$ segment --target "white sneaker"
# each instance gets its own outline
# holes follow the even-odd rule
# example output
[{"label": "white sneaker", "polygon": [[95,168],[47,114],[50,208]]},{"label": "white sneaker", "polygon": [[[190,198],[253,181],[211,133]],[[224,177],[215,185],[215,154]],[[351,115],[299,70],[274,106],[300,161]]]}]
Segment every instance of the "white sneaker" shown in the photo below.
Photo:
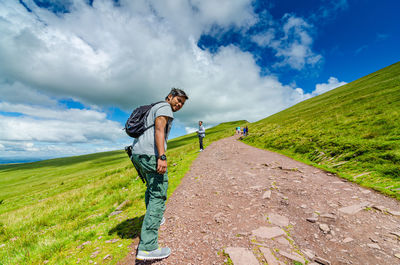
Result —
[{"label": "white sneaker", "polygon": [[171,253],[171,252],[170,248],[166,247],[162,248],[159,248],[153,251],[145,251],[139,250],[137,255],[136,259],[141,260],[151,260],[162,259],[168,257]]},{"label": "white sneaker", "polygon": [[163,216],[160,224],[160,226],[164,224],[165,222],[165,218]]}]

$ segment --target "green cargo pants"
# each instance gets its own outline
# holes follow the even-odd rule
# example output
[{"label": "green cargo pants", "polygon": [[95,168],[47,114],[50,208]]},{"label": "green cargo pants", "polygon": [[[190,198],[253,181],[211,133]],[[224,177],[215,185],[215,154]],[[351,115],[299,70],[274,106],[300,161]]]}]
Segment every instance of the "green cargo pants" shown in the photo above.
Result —
[{"label": "green cargo pants", "polygon": [[140,242],[138,250],[151,251],[158,249],[158,232],[165,209],[165,204],[167,197],[168,180],[167,171],[164,175],[157,173],[157,161],[156,156],[148,155],[142,155],[132,154],[132,161],[135,167],[144,178],[145,177],[147,189],[145,193],[145,199],[146,211],[141,230]]}]

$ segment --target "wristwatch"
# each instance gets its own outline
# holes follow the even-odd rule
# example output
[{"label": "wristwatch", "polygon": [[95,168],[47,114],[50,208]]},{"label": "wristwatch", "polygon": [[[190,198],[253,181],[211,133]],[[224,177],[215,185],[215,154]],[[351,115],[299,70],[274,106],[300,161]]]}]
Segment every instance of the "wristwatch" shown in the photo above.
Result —
[{"label": "wristwatch", "polygon": [[164,161],[168,159],[167,158],[165,154],[161,154],[163,155],[159,156],[159,160],[160,159]]}]

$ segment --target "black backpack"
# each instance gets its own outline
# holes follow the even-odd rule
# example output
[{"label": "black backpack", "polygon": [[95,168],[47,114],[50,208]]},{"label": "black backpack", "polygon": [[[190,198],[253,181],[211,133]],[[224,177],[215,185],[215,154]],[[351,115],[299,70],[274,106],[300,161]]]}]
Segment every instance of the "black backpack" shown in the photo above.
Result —
[{"label": "black backpack", "polygon": [[125,131],[129,137],[137,138],[143,134],[146,130],[154,126],[154,124],[148,127],[145,127],[145,125],[150,109],[155,105],[159,103],[165,102],[166,101],[161,101],[148,105],[144,105],[134,109],[132,113],[128,119],[125,124]]}]

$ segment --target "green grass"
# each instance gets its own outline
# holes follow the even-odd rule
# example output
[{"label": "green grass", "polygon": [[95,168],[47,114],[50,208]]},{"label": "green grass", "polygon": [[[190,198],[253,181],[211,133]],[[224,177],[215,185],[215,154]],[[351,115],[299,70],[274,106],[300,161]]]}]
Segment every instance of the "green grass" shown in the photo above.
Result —
[{"label": "green grass", "polygon": [[316,97],[309,99],[283,111],[252,124],[250,128],[250,135],[243,141],[254,146],[275,151],[307,163],[338,174],[342,177],[400,199],[400,157],[400,62],[390,66],[343,86]]},{"label": "green grass", "polygon": [[[13,165],[0,165],[0,264],[45,264],[76,264],[87,264],[91,261],[103,264],[114,264],[128,254],[128,247],[138,235],[145,211],[144,200],[145,185],[137,178],[137,174],[123,150],[80,156],[55,159],[32,163]],[[194,133],[168,141],[169,187],[167,195],[171,195],[198,154],[198,139]],[[204,143],[205,147],[214,141],[234,134],[234,127],[243,125],[246,121],[240,121],[221,124],[208,130]],[[130,201],[119,215],[109,217],[119,204],[127,200]],[[112,255],[112,259],[102,260],[108,254]],[[116,243],[107,243],[107,240],[118,239]],[[90,257],[95,251],[99,252],[96,257]],[[89,241],[85,246],[81,245]]]}]

